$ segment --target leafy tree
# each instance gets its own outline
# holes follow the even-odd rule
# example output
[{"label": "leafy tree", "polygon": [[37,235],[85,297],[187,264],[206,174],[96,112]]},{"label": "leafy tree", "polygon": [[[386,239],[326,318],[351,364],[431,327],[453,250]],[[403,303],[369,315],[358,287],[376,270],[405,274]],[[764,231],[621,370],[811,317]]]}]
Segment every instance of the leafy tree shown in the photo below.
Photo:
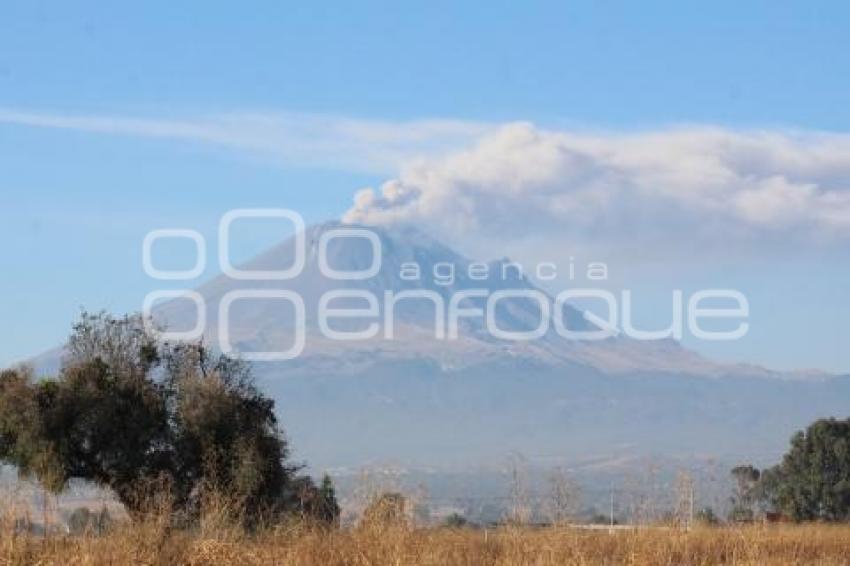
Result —
[{"label": "leafy tree", "polygon": [[751,465],[741,465],[731,469],[731,474],[736,482],[735,491],[731,499],[732,507],[728,518],[733,521],[750,521],[754,519],[755,515],[754,507],[758,499],[758,489],[761,472]]},{"label": "leafy tree", "polygon": [[48,381],[33,386],[32,371],[26,368],[15,370],[5,370],[0,373],[0,454],[5,461],[16,464],[23,475],[37,477],[45,488],[55,492],[64,486],[65,480],[59,454],[55,445],[46,438],[48,434],[47,424],[41,417],[45,410],[53,404],[56,396],[56,383]]},{"label": "leafy tree", "polygon": [[795,434],[791,440],[791,446],[780,464],[762,474],[761,489],[777,508],[796,520],[811,520],[844,521],[850,520],[850,420],[823,419],[815,422],[806,429]]},{"label": "leafy tree", "polygon": [[296,468],[282,464],[288,456],[288,448],[277,425],[273,401],[262,395],[254,385],[247,365],[222,355],[212,357],[204,347],[196,345],[179,345],[163,349],[162,356],[165,373],[163,385],[169,416],[173,474],[180,501],[196,507],[201,487],[232,495],[251,517],[262,512],[292,508]]},{"label": "leafy tree", "polygon": [[111,488],[132,515],[143,512],[148,489],[167,489],[175,509],[195,517],[206,488],[235,498],[243,507],[249,519],[265,514],[297,511],[298,491],[311,481],[296,476],[297,468],[284,463],[290,453],[274,413],[274,402],[262,395],[254,385],[248,365],[223,355],[213,355],[201,344],[170,344],[160,341],[139,316],[116,318],[103,314],[83,314],[68,342],[66,359],[58,378],[35,381],[30,370],[7,370],[0,373],[0,458],[57,493],[74,477]]}]

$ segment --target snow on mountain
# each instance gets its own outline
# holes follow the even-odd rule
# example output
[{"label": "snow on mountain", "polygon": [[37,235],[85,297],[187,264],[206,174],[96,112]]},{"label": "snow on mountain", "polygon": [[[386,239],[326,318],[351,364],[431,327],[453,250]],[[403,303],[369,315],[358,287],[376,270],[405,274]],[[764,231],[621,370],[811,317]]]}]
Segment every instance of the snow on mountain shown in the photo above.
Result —
[{"label": "snow on mountain", "polygon": [[[382,302],[387,292],[424,291],[436,293],[448,304],[454,294],[479,288],[491,293],[507,290],[531,290],[545,294],[551,311],[555,309],[552,297],[536,286],[506,258],[486,264],[472,261],[415,228],[367,227],[379,238],[382,255],[378,274],[363,280],[343,281],[326,278],[318,266],[319,244],[322,234],[337,228],[367,228],[333,222],[311,227],[305,233],[306,250],[305,267],[299,276],[289,281],[249,281],[233,279],[223,275],[197,290],[205,300],[207,325],[204,337],[213,345],[219,342],[219,305],[227,293],[247,289],[295,291],[305,301],[307,337],[303,354],[286,366],[308,372],[317,365],[326,369],[330,363],[340,371],[360,370],[371,361],[428,359],[443,367],[465,367],[500,358],[517,358],[548,367],[577,363],[608,373],[643,371],[663,371],[713,377],[730,373],[766,373],[756,368],[747,369],[714,363],[672,341],[640,341],[616,336],[600,341],[569,340],[559,335],[551,323],[545,336],[529,341],[500,340],[487,331],[483,317],[463,317],[458,338],[437,339],[434,306],[425,299],[405,299],[394,305],[393,339],[387,339],[383,326],[374,338],[349,342],[329,340],[318,331],[318,306],[322,295],[330,291],[367,291],[377,298],[382,313],[386,311]],[[233,304],[229,327],[230,342],[245,351],[284,350],[293,343],[293,310],[286,302],[273,299],[257,299]],[[372,244],[363,238],[333,239],[327,248],[327,264],[336,270],[367,270],[374,260]],[[497,328],[516,333],[534,329],[540,320],[540,308],[531,298],[509,298],[500,300],[494,316]],[[240,267],[244,271],[280,270],[294,263],[296,240],[291,238]],[[171,328],[190,328],[196,319],[193,304],[179,299],[156,309],[155,318]],[[571,330],[595,330],[577,309],[564,304],[563,319]],[[335,321],[334,326],[350,331],[363,330],[368,324],[364,317],[359,321]],[[365,300],[339,300],[332,306],[350,308],[365,307]],[[486,308],[486,298],[472,297],[462,304],[469,308]],[[412,278],[408,268],[411,264],[419,267],[419,279]]]}]

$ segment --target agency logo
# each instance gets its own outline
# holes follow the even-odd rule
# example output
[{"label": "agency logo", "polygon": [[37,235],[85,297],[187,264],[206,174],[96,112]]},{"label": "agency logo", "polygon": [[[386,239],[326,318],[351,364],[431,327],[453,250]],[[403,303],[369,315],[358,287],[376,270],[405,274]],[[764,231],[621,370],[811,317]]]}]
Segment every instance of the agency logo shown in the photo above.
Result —
[{"label": "agency logo", "polygon": [[[565,340],[602,340],[621,335],[637,340],[682,339],[686,331],[697,339],[711,341],[737,340],[748,334],[749,302],[742,292],[732,289],[702,289],[686,297],[681,289],[672,291],[672,324],[661,330],[637,329],[632,319],[634,297],[628,288],[618,294],[602,288],[586,287],[565,289],[553,295],[529,286],[493,289],[487,286],[455,289],[459,269],[467,282],[509,280],[511,267],[522,277],[528,267],[513,263],[502,265],[495,273],[489,264],[474,262],[460,266],[442,261],[427,267],[411,261],[399,265],[397,273],[388,274],[403,282],[420,282],[424,276],[431,276],[431,288],[411,284],[410,288],[377,293],[361,288],[337,288],[322,293],[314,306],[286,283],[303,275],[307,260],[306,227],[302,215],[288,209],[234,209],[221,216],[218,229],[218,265],[224,276],[246,284],[221,296],[217,305],[207,305],[204,297],[192,289],[159,289],[148,293],[143,302],[143,314],[147,324],[152,324],[155,305],[167,300],[189,301],[195,309],[194,327],[181,331],[162,331],[163,339],[175,341],[196,341],[209,334],[207,326],[208,306],[216,310],[215,345],[223,352],[250,361],[289,361],[302,354],[307,343],[307,309],[317,312],[315,329],[325,339],[348,342],[376,339],[394,340],[397,308],[401,302],[422,301],[433,307],[435,340],[457,340],[464,320],[476,320],[495,340],[528,342],[553,334]],[[320,276],[335,281],[365,281],[383,274],[383,245],[380,236],[369,228],[340,226],[322,230],[313,254]],[[154,229],[143,239],[142,262],[145,273],[156,281],[198,281],[207,266],[207,244],[203,235],[192,229]],[[231,226],[236,220],[279,219],[292,224],[294,253],[291,265],[272,270],[241,269],[231,263]],[[286,329],[292,328],[292,342],[287,349],[270,351],[243,351],[232,341],[232,314],[235,304],[252,301],[281,301],[291,305],[292,320],[286,321]],[[155,267],[153,247],[156,241],[185,239],[194,243],[195,261],[189,270],[166,270]],[[359,239],[367,243],[371,251],[369,264],[353,270],[333,266],[328,251],[335,240]],[[501,306],[519,300],[535,306],[536,320],[522,328],[505,328],[498,315]],[[586,324],[572,329],[566,316],[567,307],[578,303],[598,305],[582,312]],[[540,282],[556,280],[557,262],[538,262],[531,271]],[[606,280],[608,266],[599,262],[588,264],[587,280]],[[331,321],[357,320],[364,325],[356,330],[335,328]],[[733,328],[724,330],[708,329],[706,322],[728,319]]]}]

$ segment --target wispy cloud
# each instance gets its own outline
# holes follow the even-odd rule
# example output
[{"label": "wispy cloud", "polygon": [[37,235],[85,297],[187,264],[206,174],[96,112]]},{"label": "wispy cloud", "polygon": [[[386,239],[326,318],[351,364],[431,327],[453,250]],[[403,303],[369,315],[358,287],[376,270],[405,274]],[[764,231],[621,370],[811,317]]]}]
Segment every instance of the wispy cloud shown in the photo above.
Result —
[{"label": "wispy cloud", "polygon": [[120,116],[92,116],[24,111],[0,108],[0,123],[105,134],[191,141],[221,146],[275,160],[288,165],[322,166],[385,174],[395,174],[407,163],[429,156],[433,156],[460,149],[495,127],[487,124],[453,120],[378,121],[316,114],[237,112],[179,119],[155,119]]}]

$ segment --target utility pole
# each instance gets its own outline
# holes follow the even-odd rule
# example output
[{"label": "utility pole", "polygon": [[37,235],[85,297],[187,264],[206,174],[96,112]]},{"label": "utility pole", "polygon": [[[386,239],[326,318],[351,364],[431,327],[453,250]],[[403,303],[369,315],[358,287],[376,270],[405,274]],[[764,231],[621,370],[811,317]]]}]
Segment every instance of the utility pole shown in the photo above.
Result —
[{"label": "utility pole", "polygon": [[614,524],[614,492],[613,485],[610,490],[610,526],[613,530]]}]

